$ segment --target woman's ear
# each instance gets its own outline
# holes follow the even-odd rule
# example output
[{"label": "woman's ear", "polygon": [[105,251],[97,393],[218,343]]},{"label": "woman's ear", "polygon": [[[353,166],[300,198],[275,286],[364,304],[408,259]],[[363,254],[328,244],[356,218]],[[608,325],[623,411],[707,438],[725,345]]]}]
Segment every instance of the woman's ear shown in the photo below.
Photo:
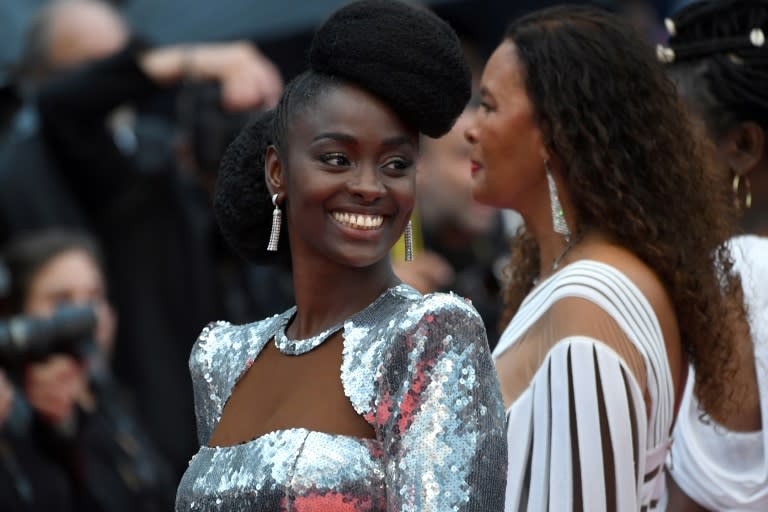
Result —
[{"label": "woman's ear", "polygon": [[265,161],[265,166],[264,170],[265,174],[265,180],[271,196],[278,193],[284,192],[284,186],[283,167],[277,149],[274,145],[270,145],[266,150]]},{"label": "woman's ear", "polygon": [[755,122],[750,121],[740,123],[726,133],[719,144],[721,153],[727,162],[729,167],[736,175],[745,176],[759,166],[764,157],[765,149],[765,135],[763,129]]}]

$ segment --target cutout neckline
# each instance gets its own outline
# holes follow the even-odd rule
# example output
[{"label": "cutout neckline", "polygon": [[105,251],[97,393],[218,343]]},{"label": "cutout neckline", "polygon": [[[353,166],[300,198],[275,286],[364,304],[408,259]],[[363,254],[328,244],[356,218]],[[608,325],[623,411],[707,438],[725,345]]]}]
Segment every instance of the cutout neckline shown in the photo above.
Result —
[{"label": "cutout neckline", "polygon": [[369,304],[362,309],[345,318],[328,328],[313,336],[302,339],[290,339],[286,334],[286,330],[291,321],[295,318],[297,311],[297,306],[293,306],[289,310],[282,314],[273,338],[275,347],[283,354],[288,355],[300,355],[308,352],[319,346],[335,334],[343,329],[347,322],[355,320],[368,314],[391,293],[394,293],[399,288],[406,285],[399,283],[395,285],[387,288],[375,299]]},{"label": "cutout neckline", "polygon": [[[344,397],[349,400],[353,409],[361,418],[364,414],[358,410],[347,389],[347,385],[345,381],[344,362],[346,355],[346,325],[350,320],[364,318],[375,310],[374,305],[380,304],[383,300],[391,295],[408,295],[410,291],[416,291],[406,283],[399,283],[386,289],[372,302],[364,308],[343,321],[341,327],[328,335],[327,339],[332,338],[334,334],[340,333],[342,344],[342,363],[339,372]],[[245,363],[243,369],[235,379],[228,392],[211,431],[211,438],[220,424],[226,407],[233,395],[238,384],[270,343],[276,343],[276,332],[286,326],[294,315],[296,310],[296,305],[276,317],[277,322],[271,329],[272,335],[268,336],[261,344],[253,358]],[[361,440],[370,440],[375,441],[376,437],[363,437],[350,434],[335,433],[312,429],[305,426],[295,426],[275,429],[262,433],[255,437],[235,443],[220,445],[209,445],[210,439],[201,447],[215,450],[219,450],[251,444],[267,436],[271,436],[275,434],[296,431],[303,431],[331,436]],[[284,355],[293,355],[285,353],[276,346],[277,351]],[[371,422],[362,418],[369,424]],[[316,346],[323,344],[319,342]]]}]

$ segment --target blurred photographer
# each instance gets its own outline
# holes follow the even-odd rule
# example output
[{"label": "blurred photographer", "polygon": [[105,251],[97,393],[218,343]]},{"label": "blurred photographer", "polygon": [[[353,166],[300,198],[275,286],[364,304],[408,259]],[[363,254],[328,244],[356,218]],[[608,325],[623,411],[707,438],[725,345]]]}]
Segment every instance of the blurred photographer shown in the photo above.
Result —
[{"label": "blurred photographer", "polygon": [[58,166],[40,132],[37,99],[39,90],[60,74],[94,60],[112,54],[124,45],[128,37],[128,27],[118,11],[107,2],[96,0],[51,0],[44,2],[35,2],[41,6],[30,21],[23,38],[19,59],[7,72],[0,90],[1,129],[0,136],[0,244],[5,244],[20,234],[54,226],[60,227],[83,228],[89,225],[84,212],[61,174]]},{"label": "blurred photographer", "polygon": [[[290,278],[252,267],[227,249],[218,231],[210,202],[220,156],[252,112],[275,104],[283,87],[278,69],[252,44],[246,41],[155,47],[134,38],[116,53],[59,77],[40,91],[38,104],[43,132],[67,183],[89,213],[104,250],[113,302],[121,316],[115,350],[115,371],[136,395],[139,411],[155,441],[173,467],[174,475],[180,478],[196,448],[192,387],[187,364],[192,341],[211,318],[227,318],[237,322],[249,322],[290,306]],[[173,105],[171,123],[153,139],[141,131],[167,105]],[[132,112],[116,133],[107,127],[117,112]]]},{"label": "blurred photographer", "polygon": [[29,408],[17,387],[6,376],[4,371],[0,369],[0,507],[4,510],[23,512],[67,512],[75,510],[70,481],[65,471],[48,456],[34,440],[28,431],[30,424]]},{"label": "blurred photographer", "polygon": [[[80,511],[164,511],[171,507],[175,482],[171,481],[167,466],[160,458],[136,420],[131,405],[113,378],[109,369],[115,330],[115,317],[107,300],[99,252],[93,240],[83,234],[61,231],[50,231],[28,236],[12,243],[4,252],[4,260],[12,279],[7,299],[8,313],[14,317],[8,321],[10,335],[1,337],[0,356],[35,415],[26,436],[43,455],[67,476],[71,489],[73,509]],[[59,342],[43,344],[40,335],[47,332]],[[42,476],[31,470],[26,479],[39,484]],[[26,330],[14,329],[13,323],[25,324]],[[25,338],[19,332],[36,333]]]},{"label": "blurred photographer", "polygon": [[74,421],[75,405],[91,408],[94,400],[87,384],[90,369],[99,377],[106,366],[101,360],[111,353],[115,327],[114,315],[106,299],[106,291],[101,272],[98,253],[94,242],[84,235],[55,231],[27,236],[12,243],[5,252],[4,259],[11,278],[7,299],[9,312],[14,315],[22,314],[40,318],[52,317],[63,305],[89,305],[96,315],[96,325],[91,340],[82,340],[83,345],[92,340],[97,346],[89,350],[86,346],[78,347],[69,353],[57,352],[49,353],[44,361],[30,362],[24,367],[23,378],[27,398],[38,414],[51,424],[63,428]]}]

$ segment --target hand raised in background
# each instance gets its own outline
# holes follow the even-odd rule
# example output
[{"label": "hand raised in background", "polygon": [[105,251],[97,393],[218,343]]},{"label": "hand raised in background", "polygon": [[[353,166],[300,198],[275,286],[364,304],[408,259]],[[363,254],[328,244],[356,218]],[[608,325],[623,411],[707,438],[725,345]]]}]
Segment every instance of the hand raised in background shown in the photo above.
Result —
[{"label": "hand raised in background", "polygon": [[147,51],[140,59],[142,70],[155,81],[161,83],[173,83],[184,78],[218,81],[221,86],[223,107],[235,111],[272,107],[278,102],[283,88],[282,76],[276,66],[251,43],[246,41],[237,41],[224,43],[209,43],[162,47]]}]

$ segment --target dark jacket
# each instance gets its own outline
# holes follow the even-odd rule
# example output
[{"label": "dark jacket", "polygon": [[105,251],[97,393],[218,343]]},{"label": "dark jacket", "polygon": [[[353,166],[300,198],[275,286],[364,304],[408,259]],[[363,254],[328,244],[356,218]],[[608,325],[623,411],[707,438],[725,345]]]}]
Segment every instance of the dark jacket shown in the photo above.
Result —
[{"label": "dark jacket", "polygon": [[[202,328],[211,320],[224,319],[235,322],[252,321],[284,309],[292,303],[285,277],[273,274],[270,270],[247,266],[224,245],[216,227],[208,195],[199,184],[178,169],[171,150],[165,151],[169,158],[155,162],[153,168],[142,167],[141,143],[133,155],[118,149],[105,121],[118,105],[136,105],[165,92],[140,70],[136,56],[141,47],[133,43],[118,54],[68,75],[43,90],[39,100],[42,129],[70,187],[93,218],[106,254],[111,295],[120,317],[118,339],[114,361],[118,375],[136,395],[138,407],[158,445],[173,464],[179,478],[196,449],[192,389],[188,368],[189,350]],[[165,139],[171,146],[173,133]]]}]

